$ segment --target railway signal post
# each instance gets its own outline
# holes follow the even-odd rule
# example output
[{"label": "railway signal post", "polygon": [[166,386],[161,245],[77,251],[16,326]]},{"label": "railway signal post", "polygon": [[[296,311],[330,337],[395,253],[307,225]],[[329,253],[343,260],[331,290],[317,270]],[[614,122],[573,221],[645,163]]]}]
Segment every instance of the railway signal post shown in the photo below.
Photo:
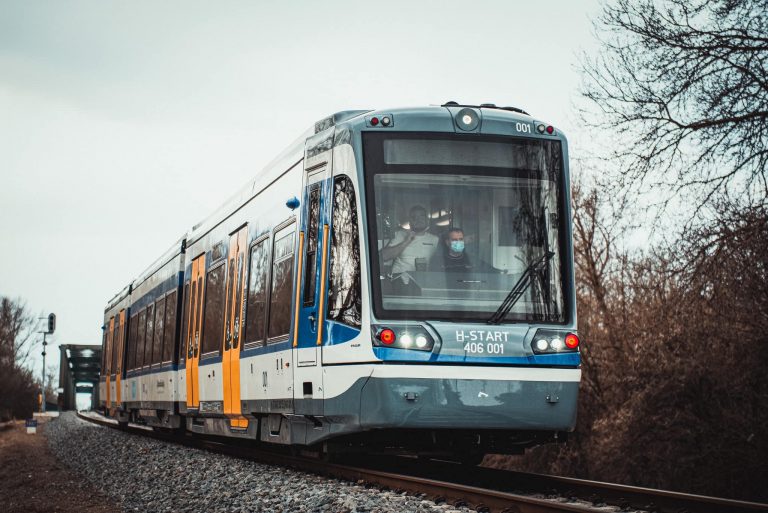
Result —
[{"label": "railway signal post", "polygon": [[46,336],[52,334],[55,330],[56,320],[56,316],[54,313],[50,313],[47,318],[47,330],[39,332],[43,334],[43,349],[42,353],[43,361],[41,395],[42,399],[40,402],[40,409],[41,413],[45,413],[46,409],[45,392],[46,367],[45,364],[47,342],[46,341]]}]

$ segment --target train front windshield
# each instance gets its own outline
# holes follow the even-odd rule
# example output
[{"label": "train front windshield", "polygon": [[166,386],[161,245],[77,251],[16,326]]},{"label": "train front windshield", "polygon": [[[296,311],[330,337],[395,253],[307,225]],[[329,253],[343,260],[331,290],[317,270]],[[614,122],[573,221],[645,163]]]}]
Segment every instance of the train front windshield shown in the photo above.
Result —
[{"label": "train front windshield", "polygon": [[[434,319],[486,322],[496,316],[496,322],[565,322],[563,282],[563,155],[560,141],[502,137],[456,136],[449,134],[388,133],[365,133],[364,138],[365,167],[373,284],[373,304],[378,318],[423,320]],[[498,310],[516,286],[519,292],[507,314],[499,317]]]}]

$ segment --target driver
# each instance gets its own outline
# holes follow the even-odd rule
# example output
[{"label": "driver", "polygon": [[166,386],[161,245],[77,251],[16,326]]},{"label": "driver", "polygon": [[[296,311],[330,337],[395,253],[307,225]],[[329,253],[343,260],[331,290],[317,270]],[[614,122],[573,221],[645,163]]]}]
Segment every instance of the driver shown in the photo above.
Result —
[{"label": "driver", "polygon": [[409,221],[410,225],[408,230],[398,230],[387,246],[381,250],[381,256],[384,261],[393,260],[392,273],[397,275],[418,270],[426,270],[426,265],[435,253],[438,247],[438,236],[427,232],[429,226],[426,208],[416,205],[409,210]]}]

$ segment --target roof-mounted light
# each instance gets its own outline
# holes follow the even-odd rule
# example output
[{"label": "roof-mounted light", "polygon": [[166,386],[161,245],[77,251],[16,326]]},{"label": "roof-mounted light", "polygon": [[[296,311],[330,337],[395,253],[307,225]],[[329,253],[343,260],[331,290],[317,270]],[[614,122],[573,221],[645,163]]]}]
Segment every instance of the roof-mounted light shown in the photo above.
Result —
[{"label": "roof-mounted light", "polygon": [[366,123],[368,127],[379,128],[389,128],[394,126],[394,116],[391,114],[384,114],[380,115],[377,115],[366,117]]},{"label": "roof-mounted light", "polygon": [[554,135],[555,131],[554,127],[553,126],[542,123],[537,123],[536,126],[536,130],[539,134],[543,134]]},{"label": "roof-mounted light", "polygon": [[456,125],[462,130],[467,131],[474,131],[479,125],[480,117],[478,112],[470,108],[462,108],[455,116]]}]

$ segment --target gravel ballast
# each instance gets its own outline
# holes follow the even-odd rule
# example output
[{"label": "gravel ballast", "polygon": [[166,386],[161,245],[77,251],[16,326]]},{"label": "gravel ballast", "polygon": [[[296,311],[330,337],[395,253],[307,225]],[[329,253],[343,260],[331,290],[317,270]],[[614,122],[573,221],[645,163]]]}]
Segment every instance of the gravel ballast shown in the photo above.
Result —
[{"label": "gravel ballast", "polygon": [[67,412],[48,425],[47,434],[51,449],[58,458],[113,499],[127,511],[174,512],[329,512],[362,513],[391,512],[468,513],[474,510],[436,503],[422,498],[362,486],[279,467],[265,465],[189,448],[94,425],[78,418],[73,412]]}]

